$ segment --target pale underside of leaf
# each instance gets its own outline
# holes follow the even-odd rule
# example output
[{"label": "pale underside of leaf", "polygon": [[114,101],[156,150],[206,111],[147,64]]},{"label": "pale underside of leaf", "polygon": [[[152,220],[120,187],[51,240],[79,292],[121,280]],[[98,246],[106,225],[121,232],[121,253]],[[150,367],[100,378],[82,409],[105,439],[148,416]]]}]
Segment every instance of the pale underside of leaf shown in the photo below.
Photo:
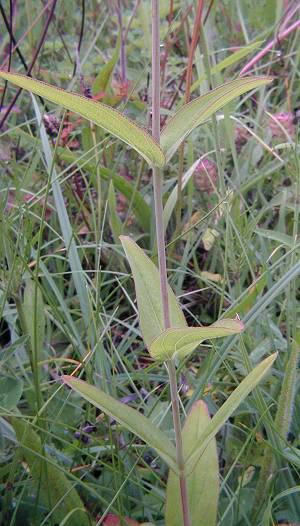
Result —
[{"label": "pale underside of leaf", "polygon": [[206,429],[202,432],[197,446],[195,446],[188,456],[186,464],[186,469],[187,473],[192,472],[201,456],[210,442],[210,440],[214,437],[240,404],[257,385],[271,368],[277,356],[276,352],[264,360],[250,372],[233,392],[213,417]]},{"label": "pale underside of leaf", "polygon": [[161,147],[168,161],[176,151],[185,138],[198,126],[202,124],[216,112],[237,97],[251,90],[267,84],[273,80],[269,77],[247,77],[232,81],[220,86],[197,98],[185,105],[179,110],[175,114],[167,123],[163,129],[161,135]]},{"label": "pale underside of leaf", "polygon": [[[164,331],[163,313],[161,297],[159,273],[158,269],[150,259],[136,243],[130,238],[126,236],[120,236],[121,241],[129,263],[133,276],[135,286],[141,332],[146,345],[149,348],[153,340]],[[170,317],[172,327],[187,327],[186,321],[172,289],[168,286]]]},{"label": "pale underside of leaf", "polygon": [[[191,524],[196,526],[215,526],[218,506],[219,486],[218,458],[216,440],[212,439],[200,459],[199,459],[195,468],[186,478],[189,508]],[[210,422],[210,418],[206,404],[202,401],[198,401],[192,407],[188,415],[182,430],[183,447],[184,457],[187,458],[190,453],[199,442],[199,438]],[[182,526],[183,522],[181,504],[179,478],[175,473],[170,471],[167,486],[166,511],[165,518],[166,526]]]},{"label": "pale underside of leaf", "polygon": [[136,410],[120,402],[101,390],[83,381],[70,376],[63,376],[63,381],[86,400],[125,427],[144,441],[149,446],[155,450],[171,469],[177,472],[176,456],[176,452],[175,448],[166,435],[147,418]]},{"label": "pale underside of leaf", "polygon": [[165,163],[165,157],[157,142],[153,139],[151,135],[132,121],[116,110],[108,106],[78,94],[70,92],[53,86],[44,82],[27,77],[22,75],[0,71],[0,77],[11,82],[68,110],[72,111],[99,126],[127,144],[134,149],[151,165],[155,165],[161,168]]},{"label": "pale underside of leaf", "polygon": [[182,359],[192,352],[199,344],[205,340],[228,336],[242,332],[244,327],[242,321],[235,319],[224,319],[206,327],[198,327],[174,328],[168,329],[158,336],[150,345],[150,355],[156,360],[164,361],[173,358],[177,358]]}]

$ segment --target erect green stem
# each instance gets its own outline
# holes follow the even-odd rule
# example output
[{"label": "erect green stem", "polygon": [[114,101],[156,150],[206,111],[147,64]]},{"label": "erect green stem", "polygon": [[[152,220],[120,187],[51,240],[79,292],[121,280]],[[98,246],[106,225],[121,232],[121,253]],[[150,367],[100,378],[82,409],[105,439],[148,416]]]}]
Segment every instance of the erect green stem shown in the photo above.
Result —
[{"label": "erect green stem", "polygon": [[[167,276],[164,233],[163,213],[162,190],[163,184],[162,175],[157,167],[153,167],[154,202],[155,204],[155,215],[157,246],[162,304],[164,323],[165,330],[170,327],[169,305],[167,287]],[[159,142],[160,140],[160,50],[159,27],[159,0],[152,0],[152,136]]]},{"label": "erect green stem", "polygon": [[[167,275],[163,215],[162,186],[163,183],[161,174],[157,168],[153,166],[153,176],[156,230],[157,248],[159,267],[160,285],[164,325],[165,330],[170,327],[170,317],[168,295]],[[191,526],[189,514],[187,488],[184,470],[184,463],[180,417],[178,393],[177,389],[176,372],[174,362],[171,360],[167,362],[169,378],[176,446],[177,461],[179,476],[183,520],[183,526]],[[152,135],[159,143],[160,139],[160,50],[159,27],[159,0],[152,0]]]}]

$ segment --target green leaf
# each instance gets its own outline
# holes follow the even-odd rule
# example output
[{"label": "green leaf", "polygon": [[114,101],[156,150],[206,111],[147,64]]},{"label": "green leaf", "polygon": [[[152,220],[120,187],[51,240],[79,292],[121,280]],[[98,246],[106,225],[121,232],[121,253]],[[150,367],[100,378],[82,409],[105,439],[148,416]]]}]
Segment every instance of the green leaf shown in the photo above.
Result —
[{"label": "green leaf", "polygon": [[30,339],[31,347],[38,361],[42,359],[42,354],[45,335],[45,318],[43,297],[39,287],[33,279],[27,279],[25,287],[23,305],[23,310],[27,329]]},{"label": "green leaf", "polygon": [[[144,253],[132,239],[126,236],[121,236],[120,238],[129,263],[131,268],[135,285],[136,294],[141,332],[146,345],[149,349],[151,342],[164,331],[163,312],[161,298],[159,272],[157,268],[147,255]],[[186,321],[172,289],[168,285],[169,306],[170,312],[171,326],[185,328],[187,327]]]},{"label": "green leaf", "polygon": [[271,368],[277,356],[276,352],[264,360],[250,372],[244,380],[243,380],[213,417],[210,423],[204,431],[202,432],[197,445],[193,449],[188,456],[186,464],[186,469],[187,473],[191,472],[213,437],[214,437],[240,404],[257,385]]},{"label": "green leaf", "polygon": [[115,109],[78,94],[67,91],[37,80],[21,75],[0,71],[0,77],[13,83],[66,109],[74,112],[94,123],[124,142],[134,149],[151,165],[155,165],[161,168],[165,163],[165,157],[157,142],[153,139],[151,135]]},{"label": "green leaf", "polygon": [[91,523],[80,498],[73,484],[58,467],[54,466],[51,459],[45,453],[38,435],[29,425],[20,418],[13,417],[11,421],[17,437],[21,450],[29,469],[34,482],[37,486],[41,496],[44,505],[49,511],[53,510],[52,516],[55,522],[60,523],[74,508],[78,508],[76,514],[72,514],[68,521],[66,522],[67,526],[90,526]]},{"label": "green leaf", "polygon": [[237,97],[251,90],[267,84],[273,80],[269,77],[245,77],[245,78],[234,80],[218,87],[199,97],[187,104],[177,111],[173,117],[168,121],[161,134],[161,147],[168,161],[176,151],[185,138],[197,127],[202,124],[220,109]]},{"label": "green leaf", "polygon": [[9,411],[15,407],[16,407],[22,395],[23,389],[23,382],[21,379],[10,377],[0,378],[0,408]]},{"label": "green leaf", "polygon": [[161,361],[165,361],[172,358],[177,358],[182,359],[195,350],[200,343],[205,340],[228,336],[242,332],[244,327],[242,321],[235,319],[222,319],[209,326],[203,327],[169,328],[162,333],[151,343],[149,351],[152,357],[156,360]]},{"label": "green leaf", "polygon": [[[189,508],[190,514],[191,524],[201,526],[215,526],[217,515],[219,491],[219,483],[218,460],[216,440],[213,438],[198,461],[193,471],[186,478]],[[197,401],[192,407],[188,415],[182,431],[183,447],[184,457],[187,458],[194,448],[198,445],[200,436],[210,423],[210,418],[206,404],[202,401]],[[166,512],[165,516],[166,526],[182,526],[183,522],[180,493],[179,477],[171,471],[168,478],[166,502]]]},{"label": "green leaf", "polygon": [[103,391],[83,381],[70,376],[63,376],[63,381],[86,400],[105,413],[110,416],[140,438],[149,446],[154,449],[167,464],[169,467],[177,472],[176,455],[176,451],[174,445],[169,441],[168,437],[147,418],[136,410],[118,401]]},{"label": "green leaf", "polygon": [[95,95],[102,92],[106,92],[112,74],[119,57],[120,46],[121,40],[121,32],[119,32],[114,52],[110,60],[102,67],[95,80],[92,86],[92,94]]},{"label": "green leaf", "polygon": [[[211,68],[211,73],[212,75],[219,72],[223,71],[225,69],[230,67],[235,64],[254,50],[260,47],[263,41],[259,41],[252,43],[239,49]],[[192,84],[191,89],[192,94],[201,84],[206,78],[206,74],[202,74],[197,80],[197,81]]]}]

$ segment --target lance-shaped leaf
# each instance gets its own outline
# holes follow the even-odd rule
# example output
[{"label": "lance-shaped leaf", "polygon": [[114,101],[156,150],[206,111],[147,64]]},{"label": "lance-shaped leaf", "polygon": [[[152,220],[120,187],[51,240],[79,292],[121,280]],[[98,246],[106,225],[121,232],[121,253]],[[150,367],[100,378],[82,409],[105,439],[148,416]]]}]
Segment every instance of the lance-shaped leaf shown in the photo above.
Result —
[{"label": "lance-shaped leaf", "polygon": [[[186,477],[188,500],[191,523],[192,525],[207,526],[215,526],[217,515],[219,491],[219,479],[218,460],[216,440],[212,439],[196,465],[194,470]],[[199,438],[210,423],[210,418],[206,404],[202,401],[198,401],[192,406],[182,430],[183,450],[185,459],[199,443]],[[165,518],[166,526],[182,526],[183,522],[180,493],[179,477],[174,473],[170,471],[167,486],[166,511]]]},{"label": "lance-shaped leaf", "polygon": [[165,157],[157,142],[153,139],[151,135],[132,121],[116,110],[108,106],[81,95],[64,90],[26,76],[0,71],[0,77],[13,83],[66,109],[76,113],[99,126],[127,144],[138,152],[151,165],[155,165],[161,168],[165,163]]},{"label": "lance-shaped leaf", "polygon": [[[133,240],[126,236],[120,236],[121,241],[132,271],[135,286],[141,332],[146,345],[149,348],[153,340],[164,331],[163,312],[161,298],[159,272],[157,268],[147,255],[138,246]],[[168,291],[171,327],[187,327],[186,321],[172,289],[168,285]]]},{"label": "lance-shaped leaf", "polygon": [[197,98],[180,108],[175,114],[167,123],[161,133],[161,147],[168,161],[176,151],[185,138],[198,126],[202,124],[216,112],[237,97],[251,90],[267,84],[273,80],[269,77],[247,77],[232,81],[220,86]]},{"label": "lance-shaped leaf", "polygon": [[112,74],[119,57],[120,48],[121,40],[121,31],[119,33],[113,54],[111,58],[105,65],[101,67],[101,69],[96,78],[92,86],[92,95],[96,95],[100,93],[106,92]]},{"label": "lance-shaped leaf", "polygon": [[42,356],[43,347],[45,335],[45,319],[43,297],[40,289],[33,279],[27,279],[24,294],[23,308],[27,331],[30,338],[30,343],[37,362]]},{"label": "lance-shaped leaf", "polygon": [[[42,503],[47,509],[52,510],[53,516],[52,521],[58,524],[63,522],[67,526],[90,526],[91,522],[80,498],[72,482],[65,475],[60,468],[55,466],[53,460],[45,452],[40,438],[30,425],[23,421],[21,418],[13,417],[11,421],[21,448],[22,456],[24,457],[35,485],[38,487],[38,492],[41,496]],[[66,520],[67,515],[70,518]],[[76,509],[76,513],[72,512]]]},{"label": "lance-shaped leaf", "polygon": [[276,352],[264,360],[252,370],[233,392],[214,416],[206,428],[201,434],[197,445],[193,449],[188,456],[186,464],[186,469],[187,473],[192,472],[198,461],[213,437],[214,437],[240,404],[257,385],[271,368],[277,356]]},{"label": "lance-shaped leaf", "polygon": [[164,432],[154,425],[152,421],[134,409],[120,402],[101,390],[83,381],[70,376],[63,376],[63,381],[86,400],[105,413],[110,416],[140,438],[149,446],[155,450],[158,454],[167,464],[171,469],[177,472],[176,455],[175,447],[170,441]]},{"label": "lance-shaped leaf", "polygon": [[242,332],[244,327],[242,321],[235,319],[222,319],[209,326],[203,327],[169,328],[162,333],[151,343],[149,351],[154,360],[163,361],[173,358],[177,358],[182,359],[189,354],[204,340],[228,336]]}]

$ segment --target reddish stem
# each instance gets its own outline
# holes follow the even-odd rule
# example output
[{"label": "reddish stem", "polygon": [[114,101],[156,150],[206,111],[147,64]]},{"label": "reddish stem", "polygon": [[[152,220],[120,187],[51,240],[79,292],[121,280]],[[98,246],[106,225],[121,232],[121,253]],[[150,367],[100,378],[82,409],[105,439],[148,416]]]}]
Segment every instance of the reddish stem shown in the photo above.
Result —
[{"label": "reddish stem", "polygon": [[248,62],[240,72],[240,76],[242,76],[247,72],[258,62],[271,50],[282,40],[288,36],[291,33],[300,27],[300,20],[298,20],[295,22],[285,30],[278,34],[276,38],[272,39],[255,57]]}]

